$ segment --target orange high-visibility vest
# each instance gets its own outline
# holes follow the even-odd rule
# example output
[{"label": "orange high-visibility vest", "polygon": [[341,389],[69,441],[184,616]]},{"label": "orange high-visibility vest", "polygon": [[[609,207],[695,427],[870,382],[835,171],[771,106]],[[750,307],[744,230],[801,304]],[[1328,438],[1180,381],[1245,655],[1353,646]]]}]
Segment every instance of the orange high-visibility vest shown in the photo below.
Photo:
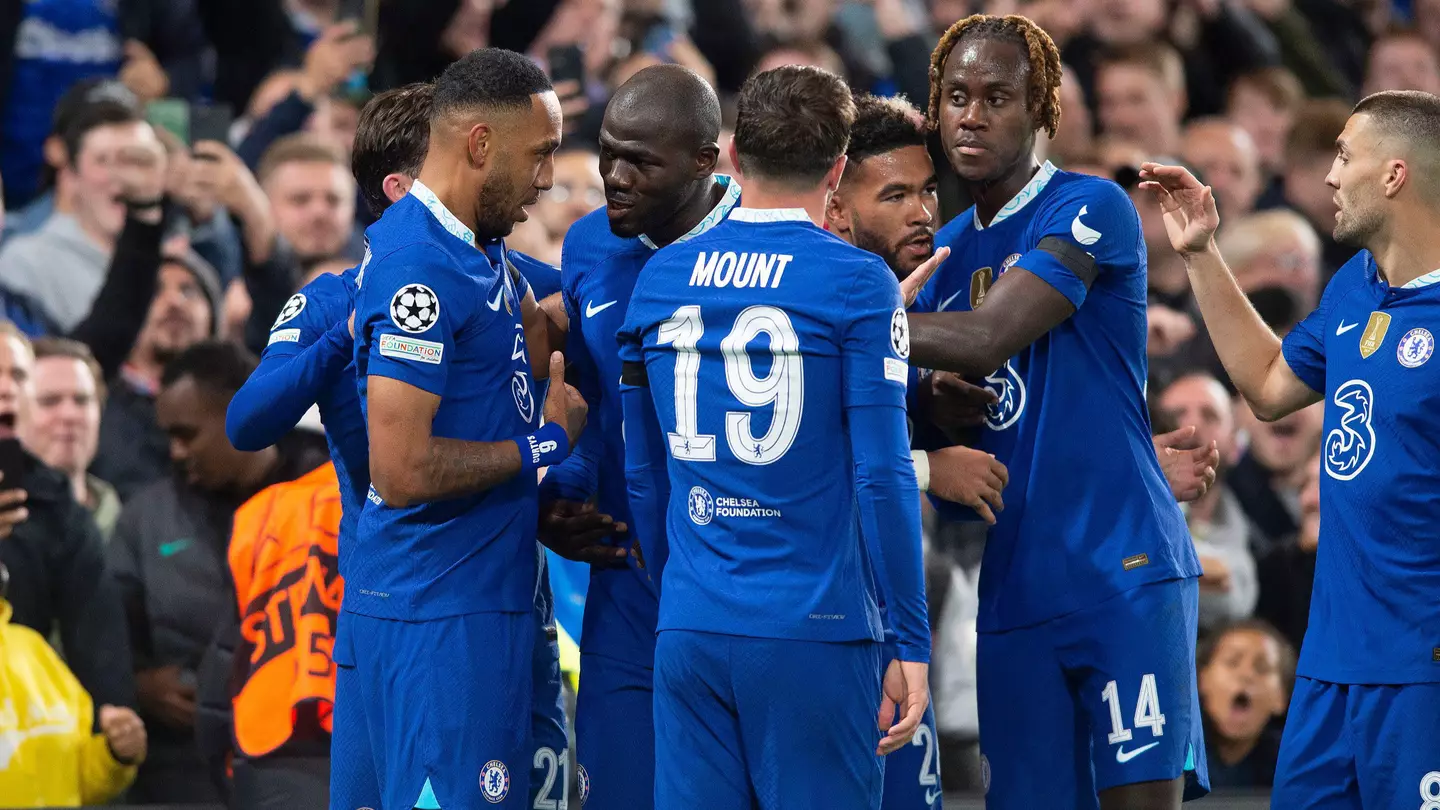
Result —
[{"label": "orange high-visibility vest", "polygon": [[241,506],[235,515],[229,558],[241,620],[241,638],[234,670],[239,688],[233,701],[234,731],[238,750],[251,757],[263,756],[285,744],[293,734],[297,707],[312,704],[325,730],[330,731],[335,689],[335,667],[332,656],[336,620],[341,604],[343,587],[337,561],[341,502],[334,465],[328,463],[299,479],[268,487]]}]

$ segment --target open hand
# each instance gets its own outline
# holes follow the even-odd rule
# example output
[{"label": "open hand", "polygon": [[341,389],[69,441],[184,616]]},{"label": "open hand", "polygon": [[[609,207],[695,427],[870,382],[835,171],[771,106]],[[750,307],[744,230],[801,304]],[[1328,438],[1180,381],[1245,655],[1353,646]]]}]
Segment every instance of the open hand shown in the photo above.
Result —
[{"label": "open hand", "polygon": [[[929,701],[928,664],[892,660],[887,667],[882,686],[882,701],[877,714],[877,727],[885,733],[876,750],[876,755],[886,755],[897,750],[910,742],[922,720]],[[895,720],[898,708],[899,720]]]},{"label": "open hand", "polygon": [[1211,243],[1220,221],[1212,189],[1200,183],[1188,169],[1178,166],[1169,166],[1148,162],[1141,165],[1140,188],[1152,192],[1160,205],[1166,229],[1173,248],[1184,257],[1204,251]]},{"label": "open hand", "polygon": [[627,549],[606,544],[605,540],[628,529],[625,523],[615,522],[609,514],[600,513],[593,503],[565,500],[556,500],[541,505],[537,534],[542,544],[565,559],[592,564],[613,564],[622,561],[628,554]]},{"label": "open hand", "polygon": [[1187,426],[1166,434],[1155,436],[1152,440],[1164,474],[1175,498],[1180,502],[1194,501],[1205,494],[1215,481],[1219,458],[1218,447],[1214,441],[1202,446],[1195,438],[1196,427]]},{"label": "open hand", "polygon": [[905,307],[909,308],[914,302],[918,295],[935,271],[950,255],[950,248],[942,246],[928,259],[903,280],[900,285]]}]

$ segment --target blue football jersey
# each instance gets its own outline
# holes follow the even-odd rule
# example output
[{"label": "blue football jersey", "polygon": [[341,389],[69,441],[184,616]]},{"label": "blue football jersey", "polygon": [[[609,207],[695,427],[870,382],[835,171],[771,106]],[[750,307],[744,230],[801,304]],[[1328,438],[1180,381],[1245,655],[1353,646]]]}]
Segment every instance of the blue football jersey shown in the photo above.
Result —
[{"label": "blue football jersey", "polygon": [[[981,306],[991,284],[1013,266],[1022,267],[1056,288],[1076,306],[1075,313],[981,381],[1000,398],[990,410],[976,444],[1009,468],[1004,507],[989,535],[982,559],[978,629],[993,632],[1036,624],[1100,602],[1117,593],[1150,582],[1202,573],[1185,522],[1165,479],[1153,447],[1146,403],[1146,256],[1137,213],[1124,191],[1108,180],[1058,171],[1047,161],[1028,185],[981,228],[972,207],[937,232],[936,243],[952,250],[916,301],[916,312],[961,311]],[[1056,255],[1093,256],[1093,278],[1082,278]]]},{"label": "blue football jersey", "polygon": [[1386,284],[1369,252],[1360,252],[1333,277],[1317,309],[1287,335],[1283,345],[1286,362],[1298,377],[1325,398],[1320,488],[1321,528],[1309,623],[1298,666],[1300,676],[1346,684],[1395,684],[1440,682],[1440,362],[1432,362],[1440,320],[1440,270],[1398,288]]},{"label": "blue football jersey", "polygon": [[[341,537],[351,538],[369,485],[368,439],[354,378],[354,360],[346,367],[341,384],[320,387],[316,401],[339,482],[342,502]],[[337,324],[346,322],[353,310],[357,267],[338,275],[322,274],[306,285],[287,302],[273,325],[261,359],[262,368],[268,362],[294,357],[318,341]]]},{"label": "blue football jersey", "polygon": [[[355,363],[363,407],[370,374],[396,379],[442,397],[431,430],[434,436],[493,443],[533,432],[541,414],[533,389],[520,310],[520,296],[507,271],[474,247],[474,236],[418,181],[410,193],[368,229],[372,258],[360,280],[355,315]],[[536,480],[524,473],[485,492],[400,508],[387,506],[371,488],[359,520],[354,564],[348,577],[345,610],[381,618],[422,620],[486,611],[527,612],[532,609],[536,575]]]},{"label": "blue football jersey", "polygon": [[[562,255],[562,292],[570,324],[565,354],[574,371],[577,387],[590,407],[588,427],[570,458],[549,471],[542,489],[559,497],[582,501],[596,494],[598,510],[633,527],[626,488],[620,393],[621,362],[616,337],[623,323],[640,271],[657,252],[653,243],[643,237],[623,238],[612,234],[603,206],[574,223],[566,235]],[[650,665],[653,655],[658,608],[655,584],[639,554],[632,554],[624,567],[592,568],[580,644],[583,652]],[[739,203],[742,186],[728,176],[715,176],[726,189],[717,205],[694,229],[676,241],[677,245],[711,230]],[[615,544],[638,549],[629,532],[612,538]]]},{"label": "blue football jersey", "polygon": [[[658,628],[822,641],[881,640],[882,624],[857,494],[860,485],[846,414],[872,406],[897,409],[896,452],[918,515],[918,496],[905,442],[903,416],[907,375],[908,330],[896,279],[883,260],[815,227],[803,211],[735,208],[727,220],[700,237],[661,250],[640,275],[621,334],[621,358],[628,367],[642,363],[669,458],[670,497],[665,521],[668,546]],[[914,538],[873,538],[884,548],[919,547],[918,521]],[[928,644],[928,629],[918,628],[910,640]],[[896,533],[893,525],[881,524],[879,533]]]}]

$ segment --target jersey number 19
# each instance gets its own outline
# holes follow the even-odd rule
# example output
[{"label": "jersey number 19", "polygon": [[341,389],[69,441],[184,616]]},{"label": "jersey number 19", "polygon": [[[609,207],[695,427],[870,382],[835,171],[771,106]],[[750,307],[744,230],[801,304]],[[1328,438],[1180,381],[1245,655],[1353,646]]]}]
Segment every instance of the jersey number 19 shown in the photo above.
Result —
[{"label": "jersey number 19", "polygon": [[[741,311],[728,335],[720,343],[728,391],[743,405],[752,409],[774,406],[773,419],[763,437],[753,435],[751,411],[727,411],[725,420],[727,444],[736,459],[752,465],[767,465],[781,459],[792,445],[799,431],[804,399],[804,372],[797,334],[788,315],[777,307],[757,305]],[[658,344],[672,346],[676,354],[674,380],[676,429],[668,434],[670,451],[674,459],[686,461],[712,461],[716,460],[715,436],[698,433],[700,353],[697,348],[705,329],[698,304],[679,307],[658,329]],[[772,362],[767,376],[757,376],[746,345],[763,334],[769,339]]]}]

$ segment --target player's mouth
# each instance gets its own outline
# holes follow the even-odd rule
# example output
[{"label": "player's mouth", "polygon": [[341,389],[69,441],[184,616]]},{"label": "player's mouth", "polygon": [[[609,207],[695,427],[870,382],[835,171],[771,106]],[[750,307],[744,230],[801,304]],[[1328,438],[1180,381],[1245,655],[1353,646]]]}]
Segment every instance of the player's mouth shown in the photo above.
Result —
[{"label": "player's mouth", "polygon": [[957,141],[954,150],[963,155],[970,156],[978,156],[988,151],[988,147],[982,142],[977,139],[968,138]]},{"label": "player's mouth", "polygon": [[608,211],[612,216],[617,215],[622,215],[632,210],[635,205],[635,201],[627,198],[607,196],[606,201],[606,206]]},{"label": "player's mouth", "polygon": [[913,256],[924,258],[930,256],[933,251],[933,236],[928,235],[917,236],[904,243],[901,247],[902,251]]},{"label": "player's mouth", "polygon": [[16,413],[10,410],[0,411],[0,439],[10,439],[17,437],[16,424]]}]

